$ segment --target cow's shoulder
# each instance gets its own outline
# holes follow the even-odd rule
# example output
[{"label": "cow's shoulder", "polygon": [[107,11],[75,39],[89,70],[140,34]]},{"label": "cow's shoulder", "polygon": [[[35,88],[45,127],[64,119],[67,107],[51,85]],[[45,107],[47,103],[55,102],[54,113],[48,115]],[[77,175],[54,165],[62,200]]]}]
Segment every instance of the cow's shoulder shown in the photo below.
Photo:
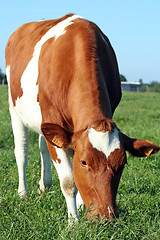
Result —
[{"label": "cow's shoulder", "polygon": [[27,56],[28,55],[32,56],[33,51],[36,44],[49,29],[53,27],[59,23],[72,16],[74,15],[72,14],[68,14],[61,18],[57,19],[42,21],[26,23],[21,26],[12,34],[7,43],[5,52],[6,54],[6,58],[7,62],[6,65],[10,65],[11,57],[11,56],[15,56],[14,59],[15,61],[16,57],[15,54],[18,54],[18,58],[20,54],[19,50],[20,51],[23,53],[23,57],[25,56],[26,61],[28,61]]}]

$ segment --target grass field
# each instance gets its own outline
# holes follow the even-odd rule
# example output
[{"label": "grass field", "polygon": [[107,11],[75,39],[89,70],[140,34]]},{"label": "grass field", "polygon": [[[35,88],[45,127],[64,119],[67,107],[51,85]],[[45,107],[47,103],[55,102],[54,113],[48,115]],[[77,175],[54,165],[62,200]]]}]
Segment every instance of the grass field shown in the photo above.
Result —
[{"label": "grass field", "polygon": [[[134,158],[128,154],[128,164],[125,168],[122,176],[117,196],[117,203],[120,214],[120,218],[113,222],[109,222],[105,224],[93,223],[85,218],[85,212],[80,212],[81,220],[72,226],[68,226],[66,205],[59,186],[59,182],[54,168],[52,165],[53,181],[53,185],[50,190],[38,197],[36,192],[37,190],[37,183],[40,177],[40,158],[38,146],[38,139],[35,133],[30,132],[29,159],[27,170],[27,181],[30,194],[26,199],[19,199],[17,192],[18,180],[18,175],[14,155],[14,151],[13,136],[11,127],[7,101],[7,86],[0,86],[0,239],[65,239],[65,240],[88,239],[100,240],[105,239],[119,240],[128,239],[160,239],[160,153],[146,158]],[[121,131],[130,136],[149,140],[160,145],[160,94],[152,93],[123,93],[123,97],[121,103],[115,112],[114,119]]]}]

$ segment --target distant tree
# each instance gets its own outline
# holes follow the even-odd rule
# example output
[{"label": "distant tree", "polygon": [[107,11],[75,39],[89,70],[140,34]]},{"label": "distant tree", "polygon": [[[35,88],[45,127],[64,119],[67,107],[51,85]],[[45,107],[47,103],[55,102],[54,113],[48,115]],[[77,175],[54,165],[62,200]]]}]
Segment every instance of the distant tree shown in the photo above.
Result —
[{"label": "distant tree", "polygon": [[0,70],[0,84],[5,83],[3,84],[7,84],[7,81],[6,74],[3,73],[1,69]]},{"label": "distant tree", "polygon": [[142,84],[143,84],[143,80],[141,79],[139,79],[139,83]]},{"label": "distant tree", "polygon": [[139,87],[139,92],[146,92],[147,90],[147,89],[146,85],[141,85],[143,86]]},{"label": "distant tree", "polygon": [[121,74],[120,73],[120,78],[121,82],[127,82],[127,80],[125,76]]},{"label": "distant tree", "polygon": [[155,92],[160,92],[160,82],[154,81],[151,82],[151,87],[149,89],[150,91]]}]

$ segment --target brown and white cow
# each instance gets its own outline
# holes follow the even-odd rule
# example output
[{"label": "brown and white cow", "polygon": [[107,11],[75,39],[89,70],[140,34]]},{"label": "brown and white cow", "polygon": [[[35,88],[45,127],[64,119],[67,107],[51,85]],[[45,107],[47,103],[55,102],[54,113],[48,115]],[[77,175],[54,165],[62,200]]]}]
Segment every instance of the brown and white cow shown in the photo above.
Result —
[{"label": "brown and white cow", "polygon": [[[121,133],[112,120],[112,116],[121,98],[121,87],[118,68],[115,54],[108,39],[95,24],[76,15],[71,14],[55,20],[28,23],[17,29],[10,38],[6,47],[6,67],[9,89],[9,104],[15,143],[15,154],[18,167],[19,179],[19,186],[18,191],[20,196],[25,196],[28,192],[26,180],[26,172],[28,148],[28,135],[27,129],[29,128],[39,133],[39,144],[41,155],[42,166],[41,171],[41,178],[39,183],[41,191],[52,184],[50,157],[51,156],[59,177],[61,188],[67,203],[68,211],[68,216],[78,217],[76,204],[78,205],[82,204],[82,198],[88,210],[90,216],[96,215],[102,218],[105,216],[106,219],[117,216],[118,212],[116,204],[116,195],[120,179],[126,160],[126,150],[136,156],[143,156],[152,154],[160,150],[159,147],[150,142],[142,140],[132,139]],[[68,151],[69,147],[74,149],[73,166],[73,173]],[[75,191],[77,186],[79,192]]]}]

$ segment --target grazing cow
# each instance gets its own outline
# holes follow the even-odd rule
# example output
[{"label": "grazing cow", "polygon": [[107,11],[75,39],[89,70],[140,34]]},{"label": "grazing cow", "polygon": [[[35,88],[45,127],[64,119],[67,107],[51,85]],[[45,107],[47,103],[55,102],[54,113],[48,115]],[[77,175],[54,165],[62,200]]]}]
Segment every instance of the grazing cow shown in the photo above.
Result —
[{"label": "grazing cow", "polygon": [[[61,188],[67,204],[68,210],[68,216],[78,217],[76,204],[80,205],[83,201],[88,211],[90,218],[94,215],[106,219],[118,216],[118,212],[116,204],[116,195],[120,179],[126,160],[125,150],[136,156],[145,156],[155,153],[160,150],[160,147],[148,141],[132,139],[123,134],[116,126],[112,119],[113,112],[121,100],[121,87],[118,68],[115,53],[108,39],[95,24],[71,13],[59,19],[39,22],[34,22],[23,25],[15,31],[8,41],[6,48],[6,69],[9,88],[9,107],[11,116],[15,145],[15,153],[19,176],[19,183],[18,192],[20,196],[25,196],[28,192],[26,180],[26,171],[28,148],[28,140],[27,129],[30,128],[39,134],[39,144],[41,155],[41,178],[39,182],[39,187],[42,192],[52,184],[50,155],[58,174]],[[73,163],[73,171],[68,152],[69,147],[74,150]]]}]

